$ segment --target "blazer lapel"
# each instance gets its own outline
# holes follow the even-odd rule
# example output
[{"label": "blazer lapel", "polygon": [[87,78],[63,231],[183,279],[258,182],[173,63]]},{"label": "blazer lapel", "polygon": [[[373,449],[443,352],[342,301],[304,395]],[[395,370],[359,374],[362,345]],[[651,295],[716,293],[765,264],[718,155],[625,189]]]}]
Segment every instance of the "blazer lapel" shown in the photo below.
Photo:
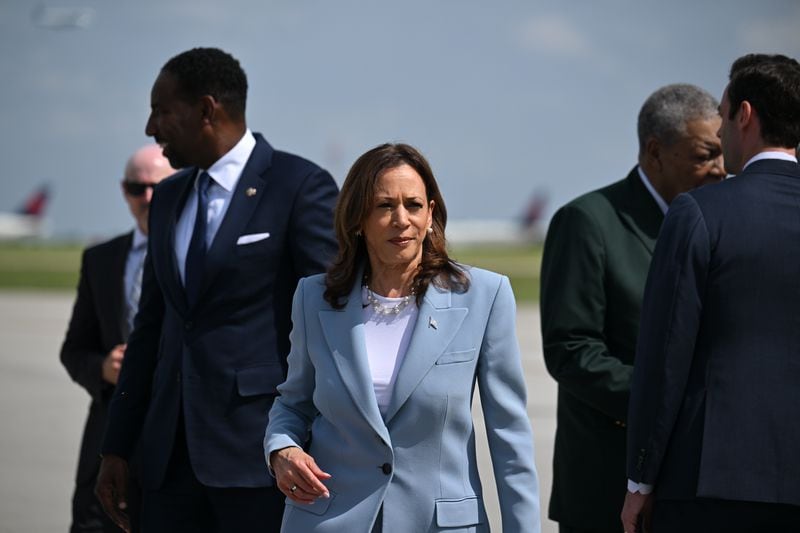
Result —
[{"label": "blazer lapel", "polygon": [[[319,316],[323,332],[339,374],[360,413],[386,442],[390,442],[389,434],[379,410],[374,392],[367,354],[361,303],[361,283],[356,283],[348,298],[345,308],[341,310],[320,310]],[[360,274],[356,279],[361,280]]]},{"label": "blazer lapel", "polygon": [[420,308],[408,348],[398,372],[385,418],[387,424],[405,403],[423,378],[455,336],[468,312],[468,308],[451,308],[451,291],[442,291],[431,285],[427,290],[423,303]]},{"label": "blazer lapel", "polygon": [[236,242],[254,213],[257,207],[263,200],[265,187],[265,174],[271,164],[272,149],[260,135],[256,135],[256,145],[245,167],[233,193],[230,204],[223,219],[206,257],[206,266],[199,295],[203,294],[223,266],[230,258],[235,250]]},{"label": "blazer lapel", "polygon": [[[176,184],[177,194],[172,203],[172,210],[168,213],[165,223],[164,231],[156,235],[151,231],[149,237],[150,241],[148,247],[153,249],[157,246],[161,247],[161,257],[165,257],[166,276],[171,281],[167,286],[170,298],[183,316],[186,312],[188,307],[184,288],[181,280],[175,248],[176,230],[177,223],[182,213],[194,184],[194,178],[197,173],[197,168],[192,168],[184,175],[182,184]],[[151,260],[155,261],[155,255]]]},{"label": "blazer lapel", "polygon": [[639,239],[652,256],[657,238],[664,216],[656,202],[642,182],[636,166],[627,177],[627,195],[619,209],[618,213],[623,222]]}]

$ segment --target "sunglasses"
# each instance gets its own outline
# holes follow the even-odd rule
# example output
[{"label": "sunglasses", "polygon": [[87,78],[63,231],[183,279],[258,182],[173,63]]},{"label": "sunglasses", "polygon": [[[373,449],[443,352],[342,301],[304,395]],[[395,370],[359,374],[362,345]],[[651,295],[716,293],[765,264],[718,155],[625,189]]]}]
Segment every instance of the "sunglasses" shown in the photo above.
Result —
[{"label": "sunglasses", "polygon": [[122,186],[126,193],[132,196],[137,197],[144,195],[147,189],[153,189],[156,184],[150,183],[141,183],[126,181],[122,181]]}]

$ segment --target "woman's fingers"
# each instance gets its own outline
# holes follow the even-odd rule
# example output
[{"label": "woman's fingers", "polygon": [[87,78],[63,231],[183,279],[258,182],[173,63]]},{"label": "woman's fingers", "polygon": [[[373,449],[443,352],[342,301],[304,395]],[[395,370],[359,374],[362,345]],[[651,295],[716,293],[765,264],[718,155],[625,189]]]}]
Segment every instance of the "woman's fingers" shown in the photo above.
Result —
[{"label": "woman's fingers", "polygon": [[279,486],[282,492],[290,499],[299,503],[312,504],[319,496],[309,493],[295,484],[291,484],[289,485]]},{"label": "woman's fingers", "polygon": [[305,453],[305,463],[300,470],[300,474],[304,483],[297,484],[308,492],[324,497],[329,497],[329,493],[327,487],[322,483],[321,479],[329,479],[331,476],[320,469],[316,464],[313,458],[309,455]]},{"label": "woman's fingers", "polygon": [[316,464],[313,458],[298,447],[290,447],[273,452],[271,460],[272,467],[278,480],[278,488],[292,500],[304,502],[310,502],[319,497],[329,497],[329,492],[326,486],[320,480],[332,477],[320,469]]}]

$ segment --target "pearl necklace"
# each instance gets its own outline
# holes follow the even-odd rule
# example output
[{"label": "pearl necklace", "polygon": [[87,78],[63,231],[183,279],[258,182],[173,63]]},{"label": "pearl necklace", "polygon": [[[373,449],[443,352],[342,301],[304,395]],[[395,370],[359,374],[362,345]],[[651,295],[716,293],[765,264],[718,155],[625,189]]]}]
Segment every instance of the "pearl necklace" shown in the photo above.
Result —
[{"label": "pearl necklace", "polygon": [[398,315],[406,308],[414,295],[414,291],[413,288],[409,295],[404,296],[398,304],[394,306],[385,306],[378,300],[366,283],[364,286],[367,292],[367,297],[368,305],[371,305],[374,311],[378,314],[383,316]]}]

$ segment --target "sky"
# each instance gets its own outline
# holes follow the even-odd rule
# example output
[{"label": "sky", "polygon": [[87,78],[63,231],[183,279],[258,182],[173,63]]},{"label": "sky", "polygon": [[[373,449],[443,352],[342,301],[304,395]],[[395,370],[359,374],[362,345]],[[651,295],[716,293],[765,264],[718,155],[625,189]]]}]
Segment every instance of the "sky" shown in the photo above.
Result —
[{"label": "sky", "polygon": [[[149,140],[144,133],[151,85],[166,60],[195,46],[219,46],[239,59],[249,78],[248,125],[265,136],[274,147],[302,155],[329,170],[340,184],[354,159],[382,142],[402,141],[415,145],[427,156],[438,179],[451,219],[519,217],[534,192],[548,196],[547,216],[574,196],[624,177],[637,160],[636,117],[645,98],[662,85],[679,82],[698,84],[720,99],[732,60],[748,52],[782,53],[800,59],[800,3],[795,0],[669,0],[523,0],[406,0],[402,2],[339,0],[137,0],[72,0],[35,2],[0,0],[0,161],[0,211],[14,210],[37,185],[50,184],[52,195],[47,224],[53,237],[87,240],[109,237],[133,227],[119,187],[126,158]],[[42,9],[84,8],[83,27],[57,29],[43,26]]]}]

